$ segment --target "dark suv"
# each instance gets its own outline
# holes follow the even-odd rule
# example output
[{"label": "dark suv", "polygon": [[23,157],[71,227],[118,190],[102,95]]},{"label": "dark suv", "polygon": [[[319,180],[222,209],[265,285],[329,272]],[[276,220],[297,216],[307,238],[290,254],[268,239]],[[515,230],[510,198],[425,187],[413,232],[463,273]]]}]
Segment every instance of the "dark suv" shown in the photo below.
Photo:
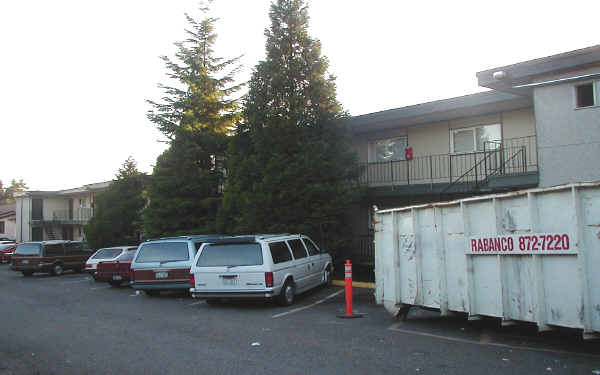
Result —
[{"label": "dark suv", "polygon": [[66,269],[71,269],[77,272],[81,272],[85,266],[85,262],[91,254],[91,251],[85,246],[83,242],[59,240],[55,241],[27,242],[18,245],[12,256],[11,263],[11,269],[15,271],[22,272],[24,276],[29,276],[36,272],[48,272],[55,275],[61,275]]}]

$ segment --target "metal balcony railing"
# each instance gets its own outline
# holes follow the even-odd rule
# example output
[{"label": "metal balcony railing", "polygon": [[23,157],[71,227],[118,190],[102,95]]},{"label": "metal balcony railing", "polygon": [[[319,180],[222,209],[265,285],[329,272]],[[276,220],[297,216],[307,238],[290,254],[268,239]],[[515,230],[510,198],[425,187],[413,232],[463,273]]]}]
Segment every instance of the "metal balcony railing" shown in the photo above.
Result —
[{"label": "metal balcony railing", "polygon": [[494,175],[518,174],[536,171],[538,167],[536,143],[535,136],[528,136],[484,143],[484,150],[470,153],[442,154],[417,157],[411,160],[403,160],[365,164],[363,173],[358,183],[372,187],[395,185],[430,184],[440,183],[451,184],[456,183],[461,177],[463,181],[474,180],[480,180],[481,176],[486,179]]},{"label": "metal balcony railing", "polygon": [[75,208],[72,210],[67,209],[57,210],[52,211],[52,221],[60,221],[87,222],[93,215],[93,208]]}]

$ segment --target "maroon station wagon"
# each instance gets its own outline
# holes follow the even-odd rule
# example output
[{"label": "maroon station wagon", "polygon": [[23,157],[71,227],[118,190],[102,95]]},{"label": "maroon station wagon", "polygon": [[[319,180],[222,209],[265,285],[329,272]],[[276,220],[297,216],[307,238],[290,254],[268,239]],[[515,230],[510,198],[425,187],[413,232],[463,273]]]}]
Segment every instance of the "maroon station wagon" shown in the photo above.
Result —
[{"label": "maroon station wagon", "polygon": [[131,263],[135,254],[134,250],[123,254],[113,261],[107,261],[98,263],[95,276],[96,280],[102,282],[107,282],[112,286],[116,288],[126,281],[129,285]]}]

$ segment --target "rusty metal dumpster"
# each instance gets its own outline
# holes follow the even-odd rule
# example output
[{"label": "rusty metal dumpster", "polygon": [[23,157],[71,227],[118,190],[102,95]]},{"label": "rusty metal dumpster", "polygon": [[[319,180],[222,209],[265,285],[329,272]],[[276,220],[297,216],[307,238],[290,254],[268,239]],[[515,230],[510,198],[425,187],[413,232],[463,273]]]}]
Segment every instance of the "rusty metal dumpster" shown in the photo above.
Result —
[{"label": "rusty metal dumpster", "polygon": [[376,301],[396,316],[403,306],[416,306],[437,309],[444,315],[454,312],[465,312],[470,318],[493,317],[501,319],[503,324],[514,324],[520,322],[534,322],[541,331],[561,327],[582,329],[585,338],[600,337],[600,182],[574,184],[477,197],[447,202],[375,211],[375,257]]}]

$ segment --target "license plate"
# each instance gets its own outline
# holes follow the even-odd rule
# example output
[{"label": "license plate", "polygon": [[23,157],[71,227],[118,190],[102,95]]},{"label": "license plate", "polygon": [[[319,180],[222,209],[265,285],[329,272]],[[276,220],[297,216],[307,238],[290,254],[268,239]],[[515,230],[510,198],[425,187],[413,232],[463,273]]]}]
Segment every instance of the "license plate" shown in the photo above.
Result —
[{"label": "license plate", "polygon": [[24,260],[23,259],[22,264],[29,264],[29,261],[28,260]]},{"label": "license plate", "polygon": [[168,278],[168,272],[158,272],[156,273],[155,274],[155,278],[158,279],[163,279]]},{"label": "license plate", "polygon": [[121,275],[113,275],[112,278],[114,280],[122,280],[122,279]]},{"label": "license plate", "polygon": [[237,285],[237,278],[222,278],[222,281],[223,285],[228,286],[232,286]]}]

